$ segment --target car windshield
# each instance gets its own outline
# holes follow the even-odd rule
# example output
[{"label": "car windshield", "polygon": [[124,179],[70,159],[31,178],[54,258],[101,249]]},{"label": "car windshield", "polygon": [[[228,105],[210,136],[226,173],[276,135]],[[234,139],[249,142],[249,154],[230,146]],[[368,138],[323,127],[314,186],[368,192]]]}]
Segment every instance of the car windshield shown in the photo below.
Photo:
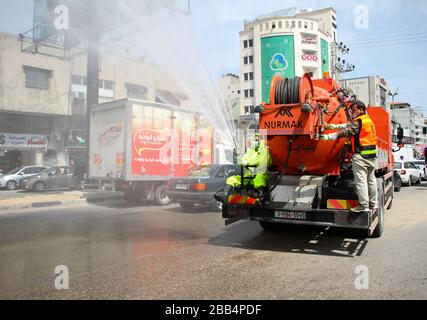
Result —
[{"label": "car windshield", "polygon": [[424,161],[413,161],[413,163],[417,166],[424,166],[425,165]]},{"label": "car windshield", "polygon": [[402,167],[402,163],[398,162],[395,162],[394,164],[394,168],[397,169],[401,169]]},{"label": "car windshield", "polygon": [[9,172],[8,175],[16,174],[17,173],[24,168],[22,167],[18,167],[14,169]]},{"label": "car windshield", "polygon": [[213,174],[214,168],[213,166],[206,166],[195,169],[194,169],[189,173],[189,177],[202,177],[204,178],[209,177]]}]

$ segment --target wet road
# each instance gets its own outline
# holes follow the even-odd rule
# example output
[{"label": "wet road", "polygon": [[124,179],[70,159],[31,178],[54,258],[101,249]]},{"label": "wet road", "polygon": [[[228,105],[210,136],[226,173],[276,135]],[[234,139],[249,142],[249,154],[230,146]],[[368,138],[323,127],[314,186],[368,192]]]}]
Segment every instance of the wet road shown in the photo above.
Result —
[{"label": "wet road", "polygon": [[[262,230],[256,222],[243,221],[225,227],[220,213],[208,212],[209,208],[200,207],[184,214],[177,205],[162,207],[147,206],[131,208],[119,203],[36,209],[0,213],[0,298],[63,299],[321,299],[386,299],[427,298],[427,209],[424,202],[427,197],[427,182],[420,186],[404,188],[396,196],[392,209],[386,216],[386,230],[381,239],[365,239],[353,232],[320,228],[288,228],[279,232],[269,233]],[[55,289],[55,268],[59,265],[66,265],[69,271],[69,290]],[[358,290],[355,286],[357,266],[367,267],[369,290]]]}]

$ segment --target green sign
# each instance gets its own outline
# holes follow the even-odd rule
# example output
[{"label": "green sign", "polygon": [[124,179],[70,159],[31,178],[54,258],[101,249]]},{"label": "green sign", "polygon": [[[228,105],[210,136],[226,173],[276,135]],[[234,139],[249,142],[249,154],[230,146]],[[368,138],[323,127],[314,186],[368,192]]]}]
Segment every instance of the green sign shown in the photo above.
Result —
[{"label": "green sign", "polygon": [[322,77],[325,72],[330,72],[329,67],[329,46],[327,42],[323,39],[321,39],[321,50],[322,68]]},{"label": "green sign", "polygon": [[261,39],[261,63],[262,85],[262,102],[269,102],[269,97],[271,80],[275,75],[279,75],[284,78],[295,78],[295,65],[294,36],[290,35],[285,35],[283,36],[278,36],[266,37]]}]

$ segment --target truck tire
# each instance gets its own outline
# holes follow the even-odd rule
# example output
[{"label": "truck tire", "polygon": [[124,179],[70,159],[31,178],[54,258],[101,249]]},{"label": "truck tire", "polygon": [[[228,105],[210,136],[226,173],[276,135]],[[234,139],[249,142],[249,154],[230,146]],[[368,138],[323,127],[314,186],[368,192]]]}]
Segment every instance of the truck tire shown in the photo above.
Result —
[{"label": "truck tire", "polygon": [[266,231],[276,231],[277,229],[277,224],[273,222],[259,221],[260,226]]},{"label": "truck tire", "polygon": [[166,185],[162,185],[158,187],[157,188],[155,192],[154,199],[156,204],[161,206],[166,205],[171,203],[171,199],[169,197],[166,192],[167,191],[167,187]]},{"label": "truck tire", "polygon": [[379,191],[378,189],[378,210],[377,212],[379,221],[376,227],[370,236],[372,238],[377,238],[381,237],[382,234],[384,229],[384,215],[385,211],[384,202],[384,189],[382,183],[381,181],[381,184],[378,180]]},{"label": "truck tire", "polygon": [[187,210],[191,210],[195,205],[195,203],[191,202],[180,202],[179,205],[180,205],[182,209]]}]

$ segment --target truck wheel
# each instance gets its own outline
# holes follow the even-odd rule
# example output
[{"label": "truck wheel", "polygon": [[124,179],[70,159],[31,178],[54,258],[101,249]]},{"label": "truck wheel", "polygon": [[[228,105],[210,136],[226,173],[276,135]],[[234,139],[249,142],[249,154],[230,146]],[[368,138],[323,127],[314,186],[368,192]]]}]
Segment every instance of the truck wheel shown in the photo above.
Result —
[{"label": "truck wheel", "polygon": [[182,209],[186,210],[190,210],[194,207],[195,203],[191,202],[182,202],[178,204],[180,205]]},{"label": "truck wheel", "polygon": [[384,191],[382,184],[379,184],[378,197],[378,206],[377,213],[379,221],[376,227],[372,233],[370,237],[373,238],[377,238],[381,237],[382,234],[384,229],[384,214],[385,210],[384,203]]},{"label": "truck wheel", "polygon": [[158,187],[155,192],[155,202],[156,204],[161,206],[169,204],[171,201],[171,200],[167,194],[166,191],[167,191],[167,187],[166,185],[162,185]]},{"label": "truck wheel", "polygon": [[277,230],[277,224],[272,222],[260,221],[259,222],[260,226],[266,231],[273,231]]}]

